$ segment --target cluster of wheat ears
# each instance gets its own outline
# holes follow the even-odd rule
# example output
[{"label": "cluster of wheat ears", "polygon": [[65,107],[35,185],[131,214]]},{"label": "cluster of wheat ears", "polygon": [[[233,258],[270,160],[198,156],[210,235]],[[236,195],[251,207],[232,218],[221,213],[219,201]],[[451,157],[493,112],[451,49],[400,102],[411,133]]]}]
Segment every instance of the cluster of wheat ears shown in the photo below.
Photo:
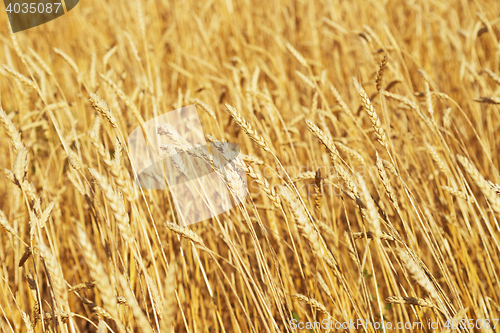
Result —
[{"label": "cluster of wheat ears", "polygon": [[[366,322],[423,323],[423,330],[429,333],[428,321],[439,322],[441,330],[450,320],[480,320],[482,331],[500,331],[500,324],[493,328],[494,320],[500,318],[500,177],[499,173],[500,125],[500,2],[493,0],[372,0],[273,0],[261,3],[244,0],[156,0],[108,1],[82,0],[78,7],[58,19],[27,31],[11,34],[6,14],[0,13],[0,123],[0,283],[0,332],[292,332],[290,321],[342,323],[360,319]],[[228,191],[247,198],[224,214],[185,227],[179,222],[170,191],[141,189],[135,184],[127,138],[131,131],[158,115],[195,103],[207,140],[233,142],[240,146],[239,164],[246,172],[249,193],[236,175],[223,177]],[[366,324],[356,330],[370,332],[378,330]],[[461,331],[479,330],[466,325]],[[351,326],[339,331],[354,332]]]}]

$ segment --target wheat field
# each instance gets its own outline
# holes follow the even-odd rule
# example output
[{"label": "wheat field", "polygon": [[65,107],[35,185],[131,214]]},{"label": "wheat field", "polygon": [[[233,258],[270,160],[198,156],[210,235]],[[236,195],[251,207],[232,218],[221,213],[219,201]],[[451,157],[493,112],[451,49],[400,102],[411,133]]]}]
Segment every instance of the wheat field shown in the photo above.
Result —
[{"label": "wheat field", "polygon": [[[0,332],[9,332],[369,332],[474,332],[500,332],[500,180],[498,151],[500,147],[500,3],[493,0],[350,0],[275,0],[254,3],[248,0],[159,0],[105,1],[83,0],[74,10],[46,24],[12,35],[5,11],[0,12],[0,170]],[[136,185],[128,141],[129,134],[155,116],[195,104],[207,141],[235,142],[242,150],[237,159],[247,178],[222,176],[229,193],[243,193],[244,200],[225,213],[189,226],[181,224],[169,190],[145,190]]]}]

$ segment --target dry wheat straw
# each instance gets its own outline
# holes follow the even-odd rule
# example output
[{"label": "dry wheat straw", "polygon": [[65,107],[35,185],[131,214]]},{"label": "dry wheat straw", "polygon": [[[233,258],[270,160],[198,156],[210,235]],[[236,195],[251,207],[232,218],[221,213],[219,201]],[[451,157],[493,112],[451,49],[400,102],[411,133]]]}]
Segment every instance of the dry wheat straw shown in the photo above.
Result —
[{"label": "dry wheat straw", "polygon": [[124,33],[129,43],[132,53],[139,64],[141,63],[141,58],[140,58],[138,50],[132,38],[129,33],[125,32]]},{"label": "dry wheat straw", "polygon": [[187,175],[188,171],[183,159],[182,156],[184,152],[181,148],[178,152],[174,147],[170,145],[167,145],[162,147],[163,150],[165,150],[174,165],[182,174]]},{"label": "dry wheat straw", "polygon": [[116,174],[120,174],[121,170],[123,154],[122,155],[123,147],[118,137],[115,137],[114,146],[114,156],[115,168],[115,172]]},{"label": "dry wheat straw", "polygon": [[92,129],[89,133],[89,137],[92,144],[97,150],[108,170],[113,177],[114,180],[126,196],[129,201],[132,201],[134,197],[134,191],[125,172],[123,172],[122,163],[122,156],[123,146],[119,139],[115,138],[114,146],[115,150],[115,158],[112,160],[108,152],[99,140],[100,117],[95,117]]},{"label": "dry wheat straw", "polygon": [[449,106],[444,112],[443,121],[443,126],[447,129],[449,129],[451,125],[451,114],[452,110]]},{"label": "dry wheat straw", "polygon": [[155,311],[159,317],[161,319],[163,315],[162,313],[163,307],[163,303],[158,290],[157,286],[155,282],[148,273],[147,271],[144,271],[144,276],[146,280],[146,282],[153,305]]},{"label": "dry wheat straw", "polygon": [[395,176],[398,176],[398,172],[394,165],[390,162],[384,159],[382,159],[382,163],[385,169],[389,171],[389,172]]},{"label": "dry wheat straw", "polygon": [[72,105],[65,102],[60,102],[58,103],[53,103],[46,106],[43,110],[44,112],[47,111],[53,111],[65,108],[67,108]]},{"label": "dry wheat straw", "polygon": [[22,190],[21,184],[17,181],[15,176],[13,172],[10,170],[6,169],[4,170],[4,174],[6,178],[6,179],[13,183],[13,184],[17,186]]},{"label": "dry wheat straw", "polygon": [[127,303],[127,301],[125,297],[118,295],[117,294],[117,298],[116,296],[118,304],[126,305]]},{"label": "dry wheat straw", "polygon": [[315,220],[316,225],[323,231],[323,235],[327,234],[331,236],[332,237],[336,237],[335,233],[332,228],[332,227],[328,225],[320,220]]},{"label": "dry wheat straw", "polygon": [[79,295],[75,290],[75,293],[82,301],[85,305],[89,306],[94,313],[99,316],[100,319],[104,318],[113,320],[113,318],[110,313],[87,298],[81,295]]},{"label": "dry wheat straw", "polygon": [[358,192],[358,187],[355,180],[351,174],[347,171],[345,167],[340,164],[335,164],[334,167],[336,174],[343,180],[347,187],[348,191],[342,191],[345,193],[354,201],[361,205],[363,209],[365,207],[364,203],[360,202]]},{"label": "dry wheat straw", "polygon": [[68,170],[67,176],[70,181],[75,188],[81,195],[85,195],[86,193],[85,187],[84,186],[81,182],[79,178],[78,178],[75,170],[71,169],[72,170]]}]

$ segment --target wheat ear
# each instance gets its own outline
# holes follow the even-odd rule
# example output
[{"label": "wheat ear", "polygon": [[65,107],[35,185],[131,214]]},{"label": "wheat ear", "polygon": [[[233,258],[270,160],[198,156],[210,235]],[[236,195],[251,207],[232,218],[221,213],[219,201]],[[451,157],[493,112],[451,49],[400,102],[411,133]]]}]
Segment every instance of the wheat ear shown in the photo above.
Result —
[{"label": "wheat ear", "polygon": [[393,296],[386,298],[386,301],[390,303],[415,305],[422,307],[428,307],[432,308],[436,306],[431,300],[413,297],[408,297]]},{"label": "wheat ear", "polygon": [[83,254],[87,262],[92,277],[93,277],[100,296],[104,303],[105,307],[114,319],[118,319],[117,303],[114,292],[107,273],[104,267],[97,257],[96,253],[86,233],[82,227],[78,226],[77,229],[77,234],[82,251]]},{"label": "wheat ear", "polygon": [[107,202],[115,218],[118,227],[120,231],[122,236],[127,244],[132,244],[134,238],[131,231],[129,222],[130,222],[129,216],[125,209],[123,201],[118,195],[112,188],[107,179],[94,169],[90,169],[90,172],[100,186],[107,200]]},{"label": "wheat ear", "polygon": [[117,128],[117,123],[116,119],[112,113],[111,112],[107,104],[96,95],[98,94],[90,93],[90,99],[91,104],[94,108],[97,111],[104,117],[108,120],[108,121],[113,127]]},{"label": "wheat ear", "polygon": [[21,135],[12,122],[12,121],[9,116],[5,113],[0,103],[0,121],[4,127],[5,131],[11,140],[11,141],[13,148],[15,154],[24,147],[23,143],[22,142]]},{"label": "wheat ear", "polygon": [[356,81],[354,81],[356,89],[361,100],[364,108],[366,112],[367,112],[379,142],[383,147],[387,149],[388,145],[387,144],[387,138],[385,132],[383,128],[380,120],[367,94],[360,84]]},{"label": "wheat ear", "polygon": [[457,155],[457,159],[462,165],[466,171],[472,179],[480,189],[482,193],[483,193],[490,203],[492,208],[496,213],[500,215],[500,198],[493,189],[490,185],[484,178],[474,165],[466,158],[460,155]]},{"label": "wheat ear", "polygon": [[326,135],[324,133],[319,127],[310,120],[306,119],[305,121],[308,128],[320,141],[327,149],[330,153],[330,157],[334,165],[337,161],[337,157],[340,155],[339,154],[337,150],[333,141]]},{"label": "wheat ear", "polygon": [[258,134],[252,127],[239,113],[234,107],[226,103],[226,107],[233,119],[244,132],[261,148],[265,151],[272,152],[268,144],[263,137]]},{"label": "wheat ear", "polygon": [[330,315],[325,306],[318,301],[314,299],[301,294],[295,294],[291,296],[293,297],[293,298],[306,303],[310,305],[313,308],[325,314],[330,317]]},{"label": "wheat ear", "polygon": [[438,299],[438,294],[433,284],[416,261],[407,253],[402,250],[399,252],[399,256],[402,261],[404,265],[408,270],[415,281],[434,299]]}]

